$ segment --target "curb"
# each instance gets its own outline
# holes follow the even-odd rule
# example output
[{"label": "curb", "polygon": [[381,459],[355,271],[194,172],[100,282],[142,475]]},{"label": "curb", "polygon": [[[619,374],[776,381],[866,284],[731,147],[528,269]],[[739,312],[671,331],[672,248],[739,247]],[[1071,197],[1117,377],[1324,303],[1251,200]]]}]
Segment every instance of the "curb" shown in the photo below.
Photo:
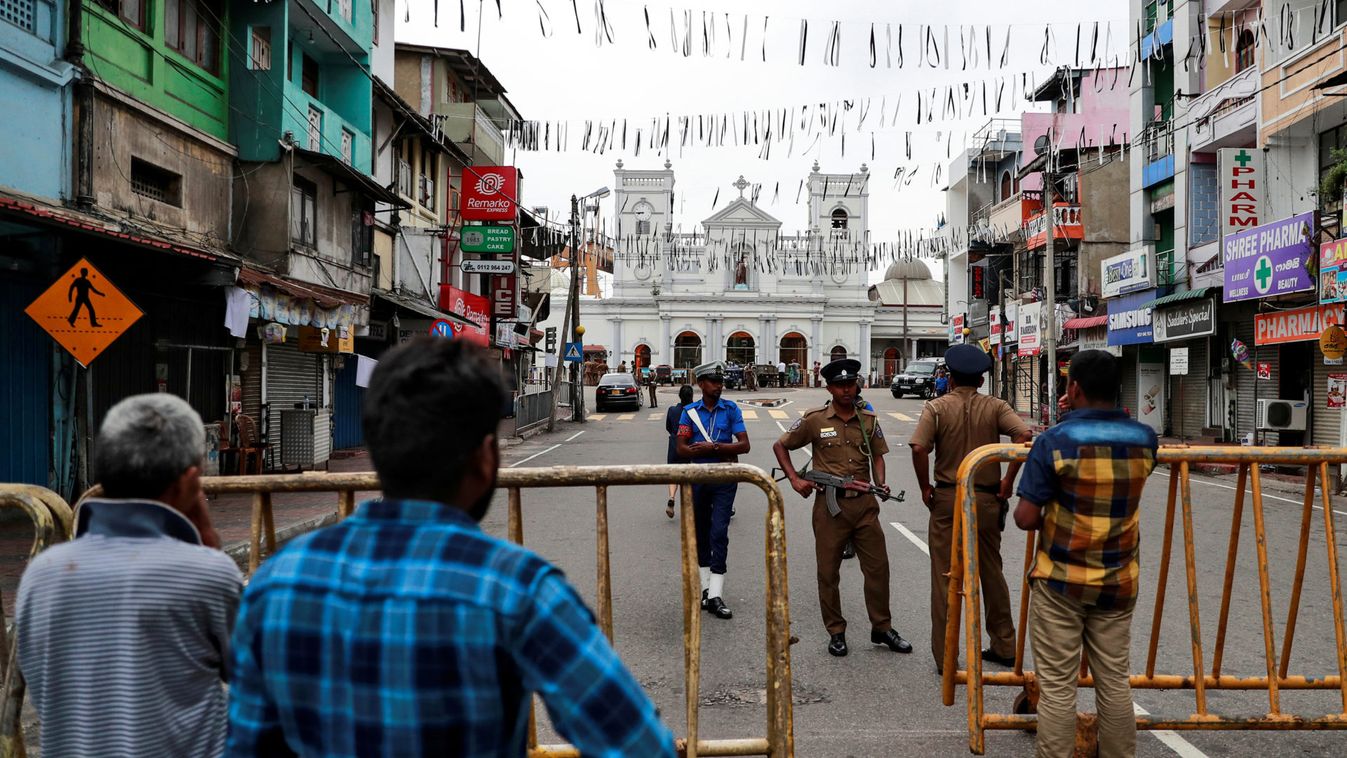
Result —
[{"label": "curb", "polygon": [[[337,515],[334,508],[333,512],[317,517],[279,527],[276,533],[277,550],[284,546],[287,542],[301,535],[336,523]],[[223,552],[231,558],[246,575],[247,571],[251,540],[241,540],[225,546]]]}]

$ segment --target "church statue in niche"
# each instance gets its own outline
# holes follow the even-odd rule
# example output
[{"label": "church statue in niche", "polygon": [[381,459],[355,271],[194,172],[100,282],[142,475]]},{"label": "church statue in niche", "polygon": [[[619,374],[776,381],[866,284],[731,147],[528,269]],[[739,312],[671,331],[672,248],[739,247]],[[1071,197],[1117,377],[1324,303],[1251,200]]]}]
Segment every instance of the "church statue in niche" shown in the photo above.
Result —
[{"label": "church statue in niche", "polygon": [[747,255],[747,251],[740,251],[739,257],[735,270],[735,278],[734,289],[739,290],[748,290],[748,278]]}]

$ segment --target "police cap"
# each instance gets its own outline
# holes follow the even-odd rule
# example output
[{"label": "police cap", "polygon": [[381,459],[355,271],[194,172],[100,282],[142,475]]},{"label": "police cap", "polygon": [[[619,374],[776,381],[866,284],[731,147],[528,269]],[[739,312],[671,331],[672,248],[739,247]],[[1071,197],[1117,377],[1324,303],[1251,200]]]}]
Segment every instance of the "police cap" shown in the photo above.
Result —
[{"label": "police cap", "polygon": [[828,384],[840,383],[850,381],[856,381],[859,375],[861,364],[859,360],[846,358],[831,361],[819,371]]},{"label": "police cap", "polygon": [[723,380],[723,364],[719,361],[715,361],[697,366],[693,370],[694,379],[699,380],[706,378],[719,379]]},{"label": "police cap", "polygon": [[970,345],[957,345],[948,349],[945,354],[945,361],[948,368],[951,372],[968,375],[980,375],[988,371],[991,367],[991,360],[988,354],[976,346]]}]

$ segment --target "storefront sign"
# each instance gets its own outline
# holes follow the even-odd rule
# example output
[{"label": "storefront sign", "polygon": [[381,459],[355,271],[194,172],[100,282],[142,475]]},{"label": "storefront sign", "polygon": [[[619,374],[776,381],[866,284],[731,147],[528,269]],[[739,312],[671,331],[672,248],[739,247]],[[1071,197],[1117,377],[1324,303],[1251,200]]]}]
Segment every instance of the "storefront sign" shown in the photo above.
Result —
[{"label": "storefront sign", "polygon": [[1019,356],[1037,356],[1041,348],[1040,320],[1042,302],[1022,304],[1019,309]]},{"label": "storefront sign", "polygon": [[336,354],[354,354],[354,329],[348,326],[340,326],[335,328],[300,326],[298,330],[298,344],[300,352],[310,352]]},{"label": "storefront sign", "polygon": [[1319,305],[1279,312],[1258,314],[1255,319],[1255,345],[1268,345],[1319,339],[1324,329],[1331,325],[1344,323],[1344,307],[1342,303],[1332,305]]},{"label": "storefront sign", "polygon": [[1136,415],[1137,420],[1150,426],[1158,433],[1162,432],[1165,403],[1165,383],[1164,378],[1165,366],[1161,363],[1139,363],[1137,374],[1137,394],[1139,406]]},{"label": "storefront sign", "polygon": [[491,280],[491,314],[497,319],[515,319],[517,309],[516,276],[512,274],[505,275],[492,275]]},{"label": "storefront sign", "polygon": [[1177,347],[1170,349],[1169,354],[1170,362],[1169,371],[1172,376],[1186,376],[1189,372],[1189,349],[1186,347]]},{"label": "storefront sign", "polygon": [[1155,287],[1153,256],[1147,248],[1140,248],[1103,260],[1101,264],[1102,297],[1114,297],[1143,289]]},{"label": "storefront sign", "polygon": [[958,314],[951,317],[950,324],[950,344],[955,345],[963,344],[964,340],[963,331],[966,317],[962,314]]},{"label": "storefront sign", "polygon": [[1004,342],[1009,343],[1017,343],[1019,338],[1018,322],[1019,314],[1019,303],[1015,302],[1009,302],[1006,307],[1004,335]]},{"label": "storefront sign", "polygon": [[1245,148],[1227,148],[1218,150],[1218,184],[1221,188],[1221,204],[1219,208],[1221,238],[1244,229],[1251,229],[1258,226],[1262,218],[1262,210],[1266,196],[1264,188],[1264,154],[1260,150]]},{"label": "storefront sign", "polygon": [[1107,326],[1102,326],[1080,331],[1079,347],[1080,351],[1091,350],[1102,350],[1116,356],[1122,356],[1122,346],[1109,345],[1107,341]]},{"label": "storefront sign", "polygon": [[481,274],[513,274],[516,268],[513,260],[476,260],[468,259],[461,262],[461,269],[464,273]]},{"label": "storefront sign", "polygon": [[1347,335],[1342,326],[1334,324],[1326,327],[1320,336],[1320,348],[1323,355],[1323,361],[1325,365],[1344,365],[1344,354],[1347,354]]},{"label": "storefront sign", "polygon": [[477,325],[470,326],[455,320],[452,324],[454,338],[462,339],[484,346],[488,346],[489,302],[485,297],[444,284],[440,291],[439,307],[443,310],[465,317]]},{"label": "storefront sign", "polygon": [[1326,407],[1330,409],[1340,409],[1347,405],[1347,374],[1341,373],[1332,373],[1327,376]]},{"label": "storefront sign", "polygon": [[1148,344],[1153,342],[1152,309],[1140,307],[1156,298],[1156,291],[1152,289],[1107,301],[1108,311],[1108,345]]},{"label": "storefront sign", "polygon": [[992,306],[989,311],[989,344],[993,345],[997,345],[1001,343],[1001,339],[1003,327],[1001,320],[1001,311],[999,306]]},{"label": "storefront sign", "polygon": [[1320,248],[1320,302],[1324,304],[1347,301],[1347,239],[1323,243]]},{"label": "storefront sign", "polygon": [[1210,297],[1195,301],[1186,301],[1173,306],[1157,309],[1153,315],[1154,341],[1160,343],[1210,335],[1215,333],[1215,302]]},{"label": "storefront sign", "polygon": [[1272,376],[1271,367],[1270,362],[1258,362],[1256,365],[1256,380],[1270,381]]},{"label": "storefront sign", "polygon": [[516,236],[514,228],[510,226],[494,225],[485,225],[481,226],[463,226],[460,233],[460,248],[463,252],[487,254],[506,254],[514,252]]},{"label": "storefront sign", "polygon": [[1229,235],[1223,240],[1224,271],[1224,302],[1233,302],[1275,296],[1314,289],[1315,284],[1307,269],[1314,253],[1311,242],[1314,213],[1309,212]]},{"label": "storefront sign", "polygon": [[498,221],[514,221],[517,213],[518,181],[518,171],[512,166],[468,166],[463,168],[460,215],[463,220]]}]

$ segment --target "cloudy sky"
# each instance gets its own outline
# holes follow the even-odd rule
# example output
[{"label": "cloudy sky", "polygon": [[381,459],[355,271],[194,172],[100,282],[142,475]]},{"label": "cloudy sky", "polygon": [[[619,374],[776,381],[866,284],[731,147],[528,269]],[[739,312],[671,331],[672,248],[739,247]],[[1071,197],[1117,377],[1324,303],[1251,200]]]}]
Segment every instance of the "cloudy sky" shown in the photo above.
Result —
[{"label": "cloudy sky", "polygon": [[[762,186],[758,204],[783,222],[783,232],[807,227],[805,198],[797,199],[799,185],[816,159],[824,172],[852,172],[867,162],[871,171],[870,229],[873,242],[898,239],[901,232],[932,228],[944,209],[945,176],[935,176],[993,115],[982,116],[981,83],[1004,88],[1001,118],[1016,118],[1026,106],[1010,96],[1077,57],[1127,55],[1126,0],[1080,0],[1070,3],[970,0],[872,2],[864,0],[739,0],[732,2],[577,0],[580,34],[571,0],[500,0],[501,16],[495,0],[464,0],[466,30],[460,31],[460,2],[440,0],[437,27],[433,0],[398,0],[397,38],[401,42],[462,48],[475,52],[507,89],[508,96],[526,119],[569,123],[570,137],[566,152],[518,152],[514,161],[525,173],[525,205],[548,207],[555,219],[568,207],[570,196],[613,185],[612,169],[620,157],[628,168],[658,168],[667,156],[643,147],[638,157],[631,143],[638,127],[647,135],[652,118],[675,117],[668,153],[676,172],[675,224],[687,232],[738,194],[731,186],[740,174]],[[763,145],[678,147],[677,115],[748,113],[795,108],[792,129],[763,158]],[[945,118],[937,105],[934,120],[917,124],[917,95],[967,83],[973,89],[963,116]],[[580,148],[587,121],[621,124],[627,120],[629,147],[611,146],[602,154]],[[853,102],[837,130],[799,128],[804,106]],[[671,14],[680,39],[690,12],[693,29],[690,57],[671,44]],[[920,53],[924,25],[930,25],[942,60],[932,67],[933,52]],[[703,55],[703,18],[715,35],[710,55]],[[596,13],[602,8],[612,39],[600,34]],[[971,44],[959,45],[960,30],[980,48],[973,66]],[[800,62],[801,27],[808,20],[803,66]],[[1043,61],[1045,24],[1051,24],[1046,65]],[[897,63],[900,24],[903,32],[903,67]],[[1007,64],[1000,66],[1007,33],[1011,36]],[[875,65],[871,67],[871,26],[875,29]],[[994,61],[986,65],[988,26]],[[830,44],[834,22],[840,22],[836,45]]]}]

